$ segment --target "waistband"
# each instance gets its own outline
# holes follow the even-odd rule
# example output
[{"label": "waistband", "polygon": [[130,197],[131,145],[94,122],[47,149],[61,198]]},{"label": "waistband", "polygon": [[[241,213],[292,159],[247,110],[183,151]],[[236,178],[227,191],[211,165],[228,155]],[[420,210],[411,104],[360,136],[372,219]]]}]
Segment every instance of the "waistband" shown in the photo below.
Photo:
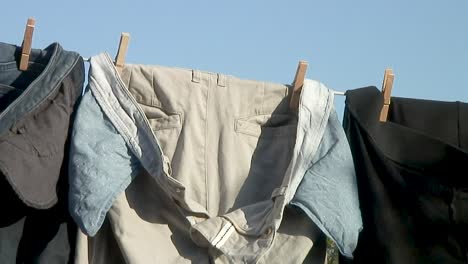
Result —
[{"label": "waistband", "polygon": [[[106,107],[102,108],[117,127],[121,134],[128,137],[135,154],[139,157],[144,167],[153,175],[160,175],[164,166],[169,166],[167,159],[160,163],[158,159],[162,160],[164,156],[157,139],[152,132],[150,125],[134,97],[130,93],[117,72],[108,54],[101,54],[91,58],[90,83],[97,89],[93,89],[93,93],[100,104]],[[306,80],[306,86],[312,87],[301,92],[298,116],[298,123],[295,148],[291,164],[287,174],[294,175],[303,175],[310,165],[313,155],[316,151],[325,130],[334,100],[333,93],[323,85],[313,80]],[[285,200],[289,203],[303,177],[285,177],[283,185],[288,187],[291,191],[287,193]],[[182,198],[185,187],[175,179],[169,177],[164,183],[170,190],[175,192],[177,197]],[[192,81],[198,82],[203,79],[202,75],[213,74],[196,70],[179,69],[192,73]],[[224,75],[218,74],[218,85],[225,86],[229,79]],[[141,154],[148,151],[154,153],[156,158],[150,158]],[[206,213],[205,208],[198,212]],[[286,193],[282,190],[278,193]],[[304,155],[306,153],[312,155]]]},{"label": "waistband", "polygon": [[[402,110],[402,105],[412,105],[411,111],[420,118],[417,122],[431,126],[439,126],[440,117],[428,116],[427,110],[435,111],[442,110],[457,117],[461,128],[464,122],[459,116],[463,117],[468,111],[468,107],[458,107],[466,104],[416,99],[412,99],[393,97],[388,122],[379,122],[379,116],[383,100],[381,92],[375,87],[367,87],[347,91],[346,106],[347,110],[364,130],[378,149],[387,158],[407,168],[412,169],[422,175],[435,177],[438,182],[451,186],[467,188],[468,184],[468,179],[464,173],[468,162],[468,152],[445,139],[437,138],[418,129],[392,122],[390,117]],[[459,127],[443,128],[456,131]],[[451,109],[447,108],[447,104],[452,105]]]},{"label": "waistband", "polygon": [[[89,76],[89,86],[101,108],[131,149],[133,154],[139,159],[142,165],[150,175],[157,176],[156,180],[160,183],[164,190],[166,190],[175,198],[179,200],[182,198],[185,188],[181,183],[171,177],[160,177],[163,175],[167,176],[169,169],[169,161],[165,159],[161,148],[157,139],[154,135],[147,119],[135,99],[130,93],[121,79],[109,55],[105,53],[90,58],[91,65]],[[143,155],[146,153],[152,153],[152,155]]]},{"label": "waistband", "polygon": [[[23,91],[21,95],[8,106],[0,115],[0,137],[10,129],[14,123],[28,113],[32,111],[56,89],[61,82],[73,68],[80,58],[79,54],[74,52],[66,51],[57,43],[53,43],[43,50],[39,49],[32,49],[30,57],[31,70],[36,70],[40,67],[45,67],[41,74]],[[0,75],[4,71],[16,70],[18,66],[16,60],[21,48],[14,45],[4,43],[0,43]]]},{"label": "waistband", "polygon": [[[312,161],[325,131],[333,104],[333,93],[323,85],[315,81],[306,80],[300,99],[295,146],[293,152],[293,156],[280,186],[271,194],[271,199],[253,204],[241,209],[237,209],[222,216],[214,216],[209,214],[205,207],[185,197],[185,185],[170,176],[169,162],[165,156],[158,142],[144,113],[135,99],[122,81],[114,66],[108,54],[101,54],[91,58],[88,87],[104,114],[146,171],[155,179],[167,195],[188,211],[190,215],[205,216],[206,220],[201,222],[190,216],[186,217],[192,225],[191,235],[197,236],[197,241],[205,240],[211,245],[232,258],[255,259],[262,255],[269,247],[280,225],[282,219],[284,208],[292,199],[307,169],[312,165]],[[110,190],[105,199],[95,199],[107,201],[105,205],[89,203],[94,211],[85,216],[91,219],[85,221],[85,225],[81,225],[86,233],[95,233],[101,225],[108,210],[118,194],[126,188],[131,181],[127,179],[119,179],[122,184],[119,190]],[[214,73],[203,73],[192,70],[183,70],[192,81],[202,81],[208,74],[212,80]],[[232,81],[228,76],[217,74],[217,86],[227,85]],[[76,218],[82,217],[81,208],[71,214]],[[235,231],[239,226],[245,226],[250,230]],[[89,176],[77,174],[75,177]],[[115,173],[123,177],[132,177]],[[194,230],[200,231],[196,235]],[[221,225],[225,228],[218,229]],[[110,166],[101,165],[106,168]],[[85,198],[90,201],[94,199]],[[72,207],[77,208],[82,205]]]}]

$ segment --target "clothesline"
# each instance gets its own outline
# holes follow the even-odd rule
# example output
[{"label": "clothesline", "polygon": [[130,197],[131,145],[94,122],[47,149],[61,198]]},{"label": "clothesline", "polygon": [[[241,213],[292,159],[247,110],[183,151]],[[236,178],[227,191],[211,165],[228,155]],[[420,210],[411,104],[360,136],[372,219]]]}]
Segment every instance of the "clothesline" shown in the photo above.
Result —
[{"label": "clothesline", "polygon": [[[333,91],[333,94],[336,95],[344,96],[345,94],[345,92],[339,91]],[[88,57],[82,57],[84,61],[89,62],[90,62],[90,58]]]}]

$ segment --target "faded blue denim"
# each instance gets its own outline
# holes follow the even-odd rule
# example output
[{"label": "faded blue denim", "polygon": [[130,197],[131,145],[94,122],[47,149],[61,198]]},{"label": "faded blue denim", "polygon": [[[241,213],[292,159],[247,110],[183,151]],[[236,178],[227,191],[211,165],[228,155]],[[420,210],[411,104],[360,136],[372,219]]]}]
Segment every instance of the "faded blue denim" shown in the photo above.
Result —
[{"label": "faded blue denim", "polygon": [[[88,230],[87,234],[92,236],[96,234],[103,222],[106,214],[118,194],[124,191],[131,181],[139,172],[141,166],[138,160],[127,147],[124,139],[105,116],[88,87],[87,86],[77,112],[72,136],[70,161],[69,174],[70,188],[69,195],[70,213],[82,230]],[[88,160],[98,160],[101,162],[89,163]],[[87,177],[75,177],[75,175],[87,175]],[[83,190],[87,195],[83,196]],[[76,128],[80,130],[78,134]]]},{"label": "faded blue denim", "polygon": [[334,109],[333,109],[329,116],[328,123],[321,142],[317,151],[296,192],[291,204],[301,208],[322,231],[336,243],[341,253],[347,257],[352,258],[352,254],[357,245],[359,234],[363,226],[359,204],[356,177],[351,153],[349,145],[340,122]]}]

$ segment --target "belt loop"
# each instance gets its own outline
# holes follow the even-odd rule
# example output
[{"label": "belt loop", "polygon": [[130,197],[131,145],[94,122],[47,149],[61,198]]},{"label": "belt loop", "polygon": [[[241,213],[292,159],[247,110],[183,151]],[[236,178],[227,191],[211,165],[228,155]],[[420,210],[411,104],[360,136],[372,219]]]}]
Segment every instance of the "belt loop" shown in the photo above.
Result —
[{"label": "belt loop", "polygon": [[200,83],[200,71],[196,70],[192,70],[192,82],[199,83]]},{"label": "belt loop", "polygon": [[223,74],[217,74],[218,79],[217,82],[218,86],[225,87],[226,87],[226,76]]}]

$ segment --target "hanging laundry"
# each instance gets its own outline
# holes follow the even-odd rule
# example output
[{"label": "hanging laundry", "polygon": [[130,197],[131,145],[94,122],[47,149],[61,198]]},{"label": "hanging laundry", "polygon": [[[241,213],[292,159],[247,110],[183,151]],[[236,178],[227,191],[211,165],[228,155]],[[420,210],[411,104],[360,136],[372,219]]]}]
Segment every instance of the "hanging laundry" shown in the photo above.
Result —
[{"label": "hanging laundry", "polygon": [[468,164],[468,126],[466,121],[468,116],[468,104],[457,102],[445,102],[392,97],[387,122],[380,122],[379,117],[383,102],[381,92],[375,86],[347,91],[344,125],[354,158],[364,228],[360,236],[353,263],[396,263],[400,264],[427,263],[467,263],[468,227],[468,216],[466,164]]},{"label": "hanging laundry", "polygon": [[27,70],[22,72],[18,68],[17,55],[21,53],[21,47],[0,42],[0,199],[3,205],[2,214],[0,218],[0,263],[66,263],[73,259],[75,246],[76,226],[69,214],[67,205],[68,189],[68,159],[70,126],[73,122],[73,114],[76,103],[81,95],[84,79],[84,63],[76,52],[65,51],[58,43],[52,44],[43,50],[33,49],[30,54]]},{"label": "hanging laundry", "polygon": [[[320,229],[327,230],[330,235],[344,234],[344,239],[333,237],[342,243],[344,252],[349,253],[359,228],[360,217],[358,201],[349,196],[356,192],[350,151],[338,151],[344,146],[341,135],[328,126],[334,123],[333,92],[316,81],[306,80],[302,93],[298,116],[289,110],[290,87],[278,84],[238,79],[232,76],[195,70],[156,66],[124,65],[121,78],[108,54],[101,54],[90,59],[89,84],[78,109],[74,126],[70,165],[70,211],[83,232],[79,234],[76,261],[80,263],[239,263],[323,263],[325,256],[325,240]],[[329,211],[319,206],[314,207],[314,197],[298,196],[295,206],[290,203],[298,190],[313,190],[304,179],[326,172],[323,167],[314,171],[315,155],[326,156],[326,148],[333,148],[332,142],[339,142],[337,150],[343,157],[343,175],[330,174],[335,178],[329,186],[334,191],[341,189],[335,185],[344,179],[345,193],[334,200],[340,201]],[[341,215],[331,212],[353,210],[350,225],[346,219],[338,220]],[[355,228],[350,231],[332,227],[333,221]],[[330,192],[324,191],[318,202],[326,198]],[[324,218],[311,217],[317,213],[325,213]],[[319,175],[321,182],[327,175]],[[327,136],[326,143],[320,144]]]},{"label": "hanging laundry", "polygon": [[[291,204],[301,208],[328,237],[334,241],[342,254],[348,258],[353,258],[353,252],[357,245],[359,234],[362,229],[362,224],[361,213],[359,205],[358,194],[355,170],[349,145],[343,128],[333,107],[328,118],[319,121],[322,122],[327,122],[320,144],[310,163],[303,163],[307,169],[294,197]],[[315,134],[314,128],[321,126],[317,124],[305,129],[305,133]],[[315,105],[310,111],[318,111],[322,106]],[[316,87],[308,86],[307,82],[306,87],[310,89],[317,89]],[[313,116],[317,116],[316,112]]]}]

